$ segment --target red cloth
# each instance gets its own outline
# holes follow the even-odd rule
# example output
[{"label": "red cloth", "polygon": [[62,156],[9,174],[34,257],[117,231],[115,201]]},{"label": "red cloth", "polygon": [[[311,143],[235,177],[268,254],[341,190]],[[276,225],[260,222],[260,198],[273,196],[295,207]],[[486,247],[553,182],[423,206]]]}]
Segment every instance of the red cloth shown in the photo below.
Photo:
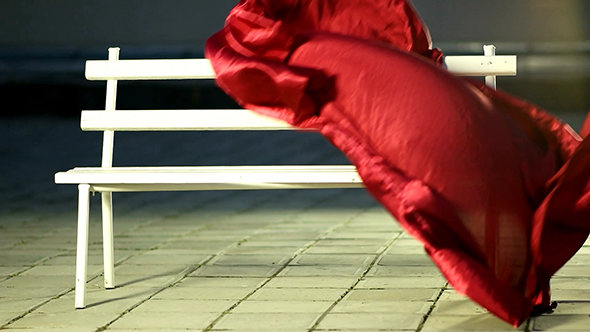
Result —
[{"label": "red cloth", "polygon": [[224,29],[207,40],[206,53],[217,74],[217,84],[243,106],[303,128],[316,128],[346,155],[357,168],[368,190],[401,224],[408,232],[423,243],[427,252],[454,288],[513,325],[518,326],[535,310],[550,309],[549,279],[583,244],[588,234],[590,211],[590,143],[582,140],[570,127],[535,106],[477,83],[453,76],[440,66],[441,52],[431,49],[429,34],[412,7],[405,0],[243,0],[231,11]]}]

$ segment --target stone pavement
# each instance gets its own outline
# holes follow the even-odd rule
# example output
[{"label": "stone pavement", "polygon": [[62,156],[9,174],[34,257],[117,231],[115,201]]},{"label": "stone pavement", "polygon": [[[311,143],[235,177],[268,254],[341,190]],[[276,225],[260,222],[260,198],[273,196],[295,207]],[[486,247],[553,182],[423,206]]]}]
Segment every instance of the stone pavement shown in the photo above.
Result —
[{"label": "stone pavement", "polygon": [[[503,331],[516,330],[454,292],[426,256],[421,246],[402,231],[395,221],[362,190],[227,191],[172,193],[115,193],[116,290],[104,290],[101,277],[101,236],[97,196],[92,201],[87,309],[75,310],[73,296],[75,255],[76,187],[53,185],[53,173],[73,167],[99,164],[101,134],[80,132],[77,119],[36,118],[0,119],[0,329],[19,331],[182,331]],[[309,133],[121,133],[116,136],[115,165],[149,164],[181,165],[281,163],[343,163],[342,155],[317,135]],[[531,319],[517,330],[526,331],[590,331],[590,246],[589,242],[553,279],[554,298],[561,303],[554,313]]]}]

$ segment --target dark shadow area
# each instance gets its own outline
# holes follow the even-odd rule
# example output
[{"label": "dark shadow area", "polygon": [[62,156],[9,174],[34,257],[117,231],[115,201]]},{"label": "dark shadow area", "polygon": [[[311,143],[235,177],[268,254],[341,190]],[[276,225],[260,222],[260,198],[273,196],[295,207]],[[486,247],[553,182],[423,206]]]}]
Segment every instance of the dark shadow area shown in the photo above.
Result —
[{"label": "dark shadow area", "polygon": [[[7,83],[0,86],[0,99],[4,104],[2,115],[8,117],[48,115],[62,117],[80,117],[80,110],[97,110],[104,109],[105,103],[105,83],[89,84],[53,84],[41,83]],[[188,83],[164,84],[145,82],[119,82],[117,109],[204,109],[239,108],[232,100],[212,83],[192,86]]]}]

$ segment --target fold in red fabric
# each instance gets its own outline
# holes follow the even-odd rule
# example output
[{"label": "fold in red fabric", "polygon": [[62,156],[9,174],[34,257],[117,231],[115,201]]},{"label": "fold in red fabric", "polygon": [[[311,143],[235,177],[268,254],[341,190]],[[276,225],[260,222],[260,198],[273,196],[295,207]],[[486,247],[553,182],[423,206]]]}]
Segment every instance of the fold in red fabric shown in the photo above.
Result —
[{"label": "fold in red fabric", "polygon": [[218,85],[244,107],[304,128],[316,128],[355,164],[368,191],[397,219],[407,232],[423,243],[428,254],[452,286],[502,319],[517,326],[533,313],[551,309],[549,284],[551,276],[571,258],[584,242],[590,229],[590,141],[581,139],[570,127],[534,105],[489,88],[478,82],[456,77],[441,67],[442,52],[432,48],[428,31],[411,5],[405,0],[242,0],[229,14],[224,29],[208,39],[205,51],[216,72]]}]

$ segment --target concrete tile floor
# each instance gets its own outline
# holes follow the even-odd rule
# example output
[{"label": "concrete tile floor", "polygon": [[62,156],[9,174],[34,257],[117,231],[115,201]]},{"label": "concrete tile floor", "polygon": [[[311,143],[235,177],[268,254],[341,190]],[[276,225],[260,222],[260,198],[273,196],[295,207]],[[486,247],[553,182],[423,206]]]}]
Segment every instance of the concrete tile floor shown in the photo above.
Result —
[{"label": "concrete tile floor", "polygon": [[[590,331],[590,243],[553,279],[553,296],[560,304],[554,313],[531,319],[516,330],[451,289],[416,241],[403,232],[392,218],[362,190],[318,190],[282,191],[115,194],[116,268],[117,289],[103,290],[101,275],[101,234],[98,209],[93,209],[91,224],[87,308],[75,311],[73,296],[75,253],[76,188],[52,185],[52,173],[75,166],[98,164],[100,136],[93,133],[78,133],[77,121],[49,119],[0,120],[0,132],[3,180],[0,187],[0,329],[22,331],[324,331]],[[313,137],[304,142],[318,150],[297,160],[305,163],[316,161],[330,163],[342,162],[340,155],[318,137]],[[159,136],[145,149],[173,154],[169,146],[181,146],[187,151],[187,137]],[[235,139],[237,146],[229,145],[226,157],[230,161],[232,150],[240,151],[239,142],[261,142],[261,151],[271,151],[275,144],[256,133],[249,133],[247,139]],[[136,145],[122,146],[123,163],[139,157]],[[279,140],[282,149],[297,151],[298,140],[286,137]],[[211,136],[190,136],[196,146],[210,145]],[[189,164],[201,155],[185,155],[182,162]],[[59,149],[61,158],[52,157],[53,149]],[[291,162],[286,152],[280,161]],[[98,205],[98,196],[91,203]]]}]

